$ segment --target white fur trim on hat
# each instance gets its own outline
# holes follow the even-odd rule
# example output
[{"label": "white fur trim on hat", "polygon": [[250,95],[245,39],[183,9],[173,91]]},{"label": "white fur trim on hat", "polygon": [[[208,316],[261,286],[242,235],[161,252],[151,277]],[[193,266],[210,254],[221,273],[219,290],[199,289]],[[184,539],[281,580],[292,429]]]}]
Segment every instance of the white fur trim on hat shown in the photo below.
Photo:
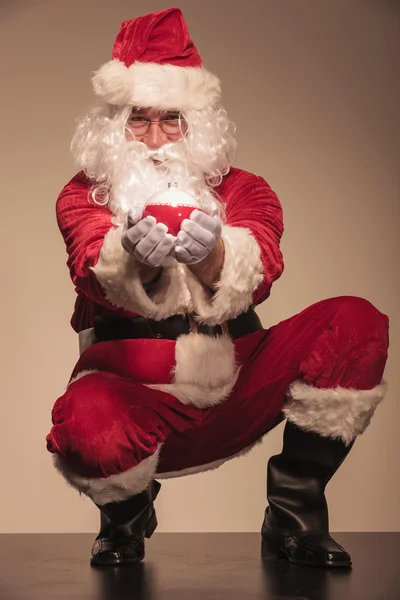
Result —
[{"label": "white fur trim on hat", "polygon": [[95,74],[92,80],[95,94],[106,102],[116,105],[129,105],[143,107],[151,107],[157,109],[174,109],[182,111],[193,109],[198,110],[217,105],[220,100],[220,82],[217,77],[202,67],[184,67],[168,64],[146,63],[136,62],[128,67],[117,58],[103,65]]},{"label": "white fur trim on hat", "polygon": [[161,445],[152,456],[145,459],[136,466],[122,473],[111,475],[106,478],[85,478],[71,471],[61,456],[56,453],[53,457],[54,466],[72,487],[91,498],[94,503],[101,505],[111,502],[119,502],[141,492],[146,489],[155,476]]},{"label": "white fur trim on hat", "polygon": [[283,410],[287,419],[302,429],[314,432],[324,437],[341,438],[348,446],[355,437],[363,433],[369,424],[377,406],[384,397],[388,386],[384,380],[372,389],[366,390],[349,389],[341,387],[320,389],[298,380],[290,384],[287,396],[287,403]]},{"label": "white fur trim on hat", "polygon": [[106,234],[97,264],[92,269],[105,292],[107,300],[117,306],[155,320],[162,320],[172,315],[186,312],[190,299],[189,295],[180,266],[175,262],[170,267],[164,268],[155,290],[147,292],[144,288],[140,277],[137,260],[123,249],[121,242],[122,226],[112,229]]},{"label": "white fur trim on hat", "polygon": [[179,337],[176,343],[175,352],[175,366],[173,374],[173,382],[169,384],[148,384],[148,387],[169,393],[185,404],[203,408],[214,406],[222,402],[228,398],[237,379],[240,370],[235,364],[235,356],[234,347],[231,339],[225,335],[213,338],[203,334],[191,333]]},{"label": "white fur trim on hat", "polygon": [[221,237],[224,243],[225,251],[224,262],[220,278],[216,286],[216,291],[213,295],[205,288],[194,274],[187,268],[186,282],[190,292],[194,309],[198,316],[198,321],[211,325],[215,325],[236,317],[247,310],[252,303],[253,293],[263,280],[264,275],[260,247],[248,228],[234,227],[223,225]]}]

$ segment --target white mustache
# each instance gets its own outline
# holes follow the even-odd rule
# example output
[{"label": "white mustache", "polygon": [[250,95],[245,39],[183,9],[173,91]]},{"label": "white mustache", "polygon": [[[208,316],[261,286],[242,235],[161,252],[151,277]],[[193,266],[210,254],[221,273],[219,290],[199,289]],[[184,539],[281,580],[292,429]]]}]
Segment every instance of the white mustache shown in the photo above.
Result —
[{"label": "white mustache", "polygon": [[155,149],[148,148],[143,142],[133,141],[128,144],[128,150],[135,153],[136,157],[140,160],[152,159],[153,160],[161,163],[170,160],[185,161],[187,160],[186,149],[182,142],[167,143],[159,148]]}]

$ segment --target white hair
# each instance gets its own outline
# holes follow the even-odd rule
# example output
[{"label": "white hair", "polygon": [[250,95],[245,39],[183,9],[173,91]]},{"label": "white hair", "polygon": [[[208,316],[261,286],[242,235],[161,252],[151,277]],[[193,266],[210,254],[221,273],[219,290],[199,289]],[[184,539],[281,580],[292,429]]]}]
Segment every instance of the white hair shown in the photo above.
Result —
[{"label": "white hair", "polygon": [[91,108],[86,116],[79,123],[71,144],[73,156],[78,166],[92,182],[91,199],[98,204],[107,205],[114,215],[114,223],[123,223],[124,215],[132,208],[142,207],[152,194],[166,187],[166,182],[172,178],[182,187],[193,194],[204,207],[212,198],[218,207],[222,219],[224,215],[223,206],[213,188],[219,185],[235,160],[236,152],[235,125],[229,120],[224,107],[185,111],[182,116],[187,124],[187,131],[178,142],[166,144],[156,151],[150,149],[143,143],[136,140],[129,128],[128,119],[132,110],[131,106],[118,107],[104,102]]}]

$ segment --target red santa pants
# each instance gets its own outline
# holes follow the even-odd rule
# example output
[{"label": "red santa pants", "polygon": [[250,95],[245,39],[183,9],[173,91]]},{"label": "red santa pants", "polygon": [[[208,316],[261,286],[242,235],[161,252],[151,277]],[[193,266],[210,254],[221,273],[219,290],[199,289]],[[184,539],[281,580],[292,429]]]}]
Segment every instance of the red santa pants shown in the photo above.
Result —
[{"label": "red santa pants", "polygon": [[[77,379],[55,403],[52,414],[53,426],[47,438],[47,449],[57,456],[57,466],[70,483],[99,503],[122,499],[145,488],[151,478],[181,475],[214,467],[249,448],[286,416],[303,428],[349,442],[366,428],[377,404],[383,398],[385,386],[382,379],[388,352],[388,318],[366,300],[348,295],[321,301],[272,327],[235,340],[236,358],[242,366],[236,383],[229,397],[216,406],[202,409],[181,402],[170,394],[146,387],[146,383],[167,381],[174,359],[174,340],[123,340],[99,343],[85,350],[73,374],[90,371]],[[157,361],[157,352],[162,353],[164,361]],[[142,380],[138,382],[135,373],[140,371]]]}]

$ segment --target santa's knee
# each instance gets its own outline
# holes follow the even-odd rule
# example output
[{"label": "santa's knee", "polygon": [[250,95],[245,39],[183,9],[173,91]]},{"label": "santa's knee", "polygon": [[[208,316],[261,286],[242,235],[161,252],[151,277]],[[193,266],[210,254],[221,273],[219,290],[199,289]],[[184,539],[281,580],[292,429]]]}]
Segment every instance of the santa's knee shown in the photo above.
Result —
[{"label": "santa's knee", "polygon": [[387,316],[379,311],[370,301],[361,297],[353,296],[340,296],[324,301],[331,307],[332,313],[332,318],[329,327],[330,330],[335,330],[340,333],[343,339],[348,338],[350,342],[360,342],[371,339],[379,340],[384,344],[388,345],[388,337],[389,321]]},{"label": "santa's knee", "polygon": [[89,478],[106,478],[114,474],[122,472],[140,460],[140,455],[134,439],[130,439],[118,424],[110,422],[109,426],[96,427],[97,418],[91,419],[87,416],[79,422],[69,421],[55,423],[47,437],[47,449],[52,453],[60,457],[64,465],[72,472],[82,477]]},{"label": "santa's knee", "polygon": [[336,386],[351,387],[358,389],[370,389],[381,381],[388,355],[389,339],[389,324],[387,316],[382,313],[368,301],[362,298],[350,296],[343,296],[325,301],[324,311],[329,308],[328,317],[325,313],[319,326],[317,317],[314,324],[315,330],[315,338],[309,353],[301,363],[300,374],[307,383],[311,383],[319,387],[332,387]]},{"label": "santa's knee", "polygon": [[112,433],[111,429],[94,432],[93,428],[78,427],[64,428],[62,444],[59,443],[60,437],[52,431],[48,437],[48,448],[53,454],[53,460],[54,466],[67,483],[79,492],[87,496],[97,505],[102,505],[111,502],[120,502],[145,490],[155,475],[157,469],[158,457],[160,446],[151,435],[146,442],[145,435],[138,432],[132,436],[122,435],[117,426]]},{"label": "santa's knee", "polygon": [[340,438],[348,444],[367,428],[379,404],[386,394],[387,386],[383,376],[388,353],[388,318],[368,301],[362,298],[350,296],[343,296],[326,301],[330,309],[330,318],[317,334],[311,351],[301,364],[298,379],[291,384],[288,391],[285,415],[298,426],[326,437]]},{"label": "santa's knee", "polygon": [[[107,386],[103,384],[101,392],[93,388],[98,382],[86,378],[69,386],[68,390],[56,403],[53,410],[53,426],[47,437],[47,448],[54,456],[54,465],[66,481],[80,492],[86,494],[97,504],[122,500],[145,489],[155,472],[156,468],[159,443],[150,426],[146,428],[140,418],[132,419],[114,397],[107,393]],[[150,416],[142,416],[147,423]]]}]

